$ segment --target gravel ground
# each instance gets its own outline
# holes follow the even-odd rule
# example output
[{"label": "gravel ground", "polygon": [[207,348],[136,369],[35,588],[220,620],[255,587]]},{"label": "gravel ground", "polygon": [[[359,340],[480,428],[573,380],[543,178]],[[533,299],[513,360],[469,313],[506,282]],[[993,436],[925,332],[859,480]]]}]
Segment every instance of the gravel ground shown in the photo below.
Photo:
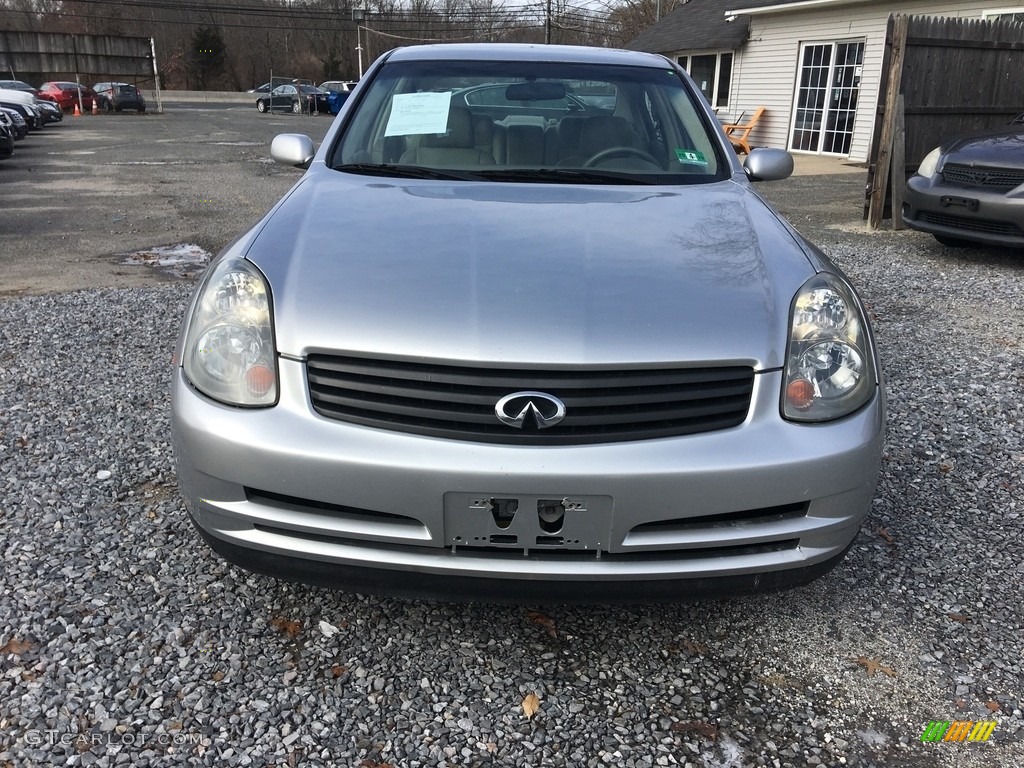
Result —
[{"label": "gravel ground", "polygon": [[[191,285],[187,282],[0,299],[0,520],[0,766],[115,765],[394,766],[810,766],[1024,766],[1024,618],[1024,409],[1019,395],[1024,384],[1024,257],[990,250],[949,251],[916,233],[867,234],[823,212],[837,196],[856,200],[863,177],[846,178],[798,177],[763,190],[849,272],[870,305],[887,372],[890,412],[888,442],[877,500],[848,559],[830,575],[802,589],[762,597],[655,607],[547,607],[432,604],[364,596],[291,585],[229,567],[198,542],[176,493],[169,441],[168,398],[171,346]],[[921,733],[931,720],[997,720],[989,742],[922,744]]]}]

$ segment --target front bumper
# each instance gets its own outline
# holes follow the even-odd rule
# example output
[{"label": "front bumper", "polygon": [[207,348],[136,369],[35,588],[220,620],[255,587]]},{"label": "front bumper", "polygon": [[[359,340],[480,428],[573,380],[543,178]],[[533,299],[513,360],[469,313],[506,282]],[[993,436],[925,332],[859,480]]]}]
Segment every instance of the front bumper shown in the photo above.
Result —
[{"label": "front bumper", "polygon": [[908,181],[902,213],[902,219],[905,225],[913,229],[942,237],[966,240],[991,245],[1018,248],[1024,248],[1024,189],[1020,188],[1007,192],[954,186],[944,183],[939,176],[927,177],[915,175]]},{"label": "front bumper", "polygon": [[[796,425],[779,417],[780,371],[757,375],[748,421],[733,429],[675,438],[587,446],[517,447],[437,439],[359,427],[320,417],[309,404],[303,363],[280,360],[280,404],[270,409],[246,410],[221,406],[196,393],[177,369],[172,387],[174,440],[181,490],[197,526],[215,549],[240,566],[277,576],[368,591],[455,598],[593,600],[685,599],[780,588],[810,581],[837,564],[853,540],[874,495],[883,438],[884,402],[880,393],[855,415],[827,425]],[[499,520],[492,506],[512,502],[518,507],[511,521]],[[553,531],[541,514],[553,505],[564,511]]]}]

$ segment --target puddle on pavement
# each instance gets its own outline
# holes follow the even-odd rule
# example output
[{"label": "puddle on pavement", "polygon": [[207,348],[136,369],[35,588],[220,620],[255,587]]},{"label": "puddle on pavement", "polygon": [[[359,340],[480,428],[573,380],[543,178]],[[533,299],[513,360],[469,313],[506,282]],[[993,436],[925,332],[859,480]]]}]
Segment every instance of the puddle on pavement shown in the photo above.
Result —
[{"label": "puddle on pavement", "polygon": [[159,246],[121,255],[123,265],[146,266],[152,268],[165,275],[189,280],[199,275],[210,261],[212,255],[198,245],[185,243],[166,246]]}]

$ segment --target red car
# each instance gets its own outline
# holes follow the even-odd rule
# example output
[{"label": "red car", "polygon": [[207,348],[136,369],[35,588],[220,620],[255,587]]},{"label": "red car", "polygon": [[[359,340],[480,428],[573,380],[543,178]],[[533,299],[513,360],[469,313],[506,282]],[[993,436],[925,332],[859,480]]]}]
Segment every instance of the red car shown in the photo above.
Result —
[{"label": "red car", "polygon": [[62,110],[69,111],[73,110],[74,106],[79,103],[78,93],[81,89],[81,109],[91,111],[95,94],[91,88],[67,81],[44,82],[38,90],[38,98],[56,103]]}]

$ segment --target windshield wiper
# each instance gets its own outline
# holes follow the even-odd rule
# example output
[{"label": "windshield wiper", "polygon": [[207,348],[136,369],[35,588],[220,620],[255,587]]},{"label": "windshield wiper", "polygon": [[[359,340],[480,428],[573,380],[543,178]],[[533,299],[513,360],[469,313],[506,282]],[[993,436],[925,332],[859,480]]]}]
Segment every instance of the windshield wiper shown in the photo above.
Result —
[{"label": "windshield wiper", "polygon": [[608,171],[593,169],[550,168],[532,169],[518,169],[486,168],[475,173],[478,178],[491,181],[519,181],[549,183],[614,184],[650,185],[660,183],[655,177],[647,178],[626,172]]},{"label": "windshield wiper", "polygon": [[480,175],[475,173],[407,165],[364,163],[334,165],[334,170],[365,175],[401,178],[476,181],[481,179]]}]

